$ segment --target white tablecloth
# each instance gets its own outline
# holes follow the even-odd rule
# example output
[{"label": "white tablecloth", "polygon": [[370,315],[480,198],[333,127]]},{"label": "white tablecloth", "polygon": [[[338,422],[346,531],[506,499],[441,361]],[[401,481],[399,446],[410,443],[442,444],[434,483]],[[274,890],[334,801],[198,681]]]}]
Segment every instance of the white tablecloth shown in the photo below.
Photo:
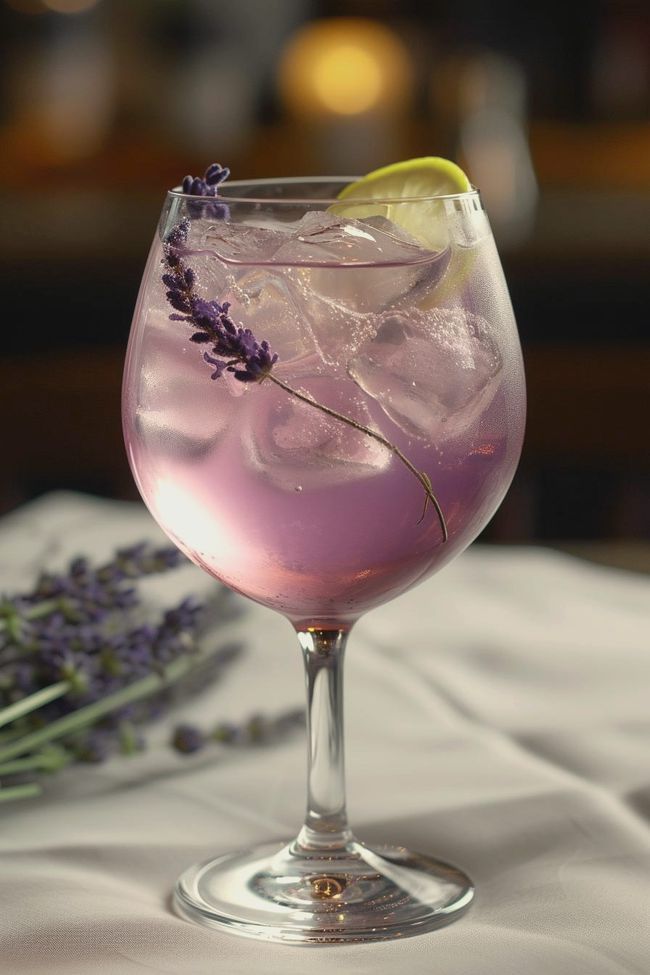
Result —
[{"label": "white tablecloth", "polygon": [[[350,817],[359,837],[368,842],[398,842],[465,867],[477,884],[477,899],[467,915],[447,928],[400,942],[305,948],[270,945],[198,928],[173,915],[168,894],[182,868],[211,854],[295,833],[304,808],[304,744],[300,735],[267,750],[227,752],[216,747],[191,757],[177,756],[165,744],[170,724],[156,729],[147,753],[101,766],[70,768],[51,782],[45,797],[0,808],[0,970],[8,974],[129,975],[141,972],[233,975],[343,972],[382,975],[618,975],[650,972],[650,584],[644,577],[591,566],[547,550],[473,548],[432,580],[362,620],[351,637],[347,668],[346,718]],[[59,493],[41,500],[0,522],[0,590],[16,590],[44,565],[59,566],[73,553],[106,556],[114,545],[158,534],[143,508]],[[242,717],[255,709],[277,710],[302,703],[301,663],[290,625],[276,615],[250,603],[238,628],[249,649],[219,683],[176,716],[202,721]],[[205,591],[205,578],[192,567],[167,580],[174,591]]]}]

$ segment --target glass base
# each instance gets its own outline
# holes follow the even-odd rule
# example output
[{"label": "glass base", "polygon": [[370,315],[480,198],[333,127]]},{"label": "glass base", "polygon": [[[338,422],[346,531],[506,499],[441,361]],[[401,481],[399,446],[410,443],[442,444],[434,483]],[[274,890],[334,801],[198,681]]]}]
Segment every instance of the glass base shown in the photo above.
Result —
[{"label": "glass base", "polygon": [[269,844],[246,851],[228,854],[187,870],[178,880],[173,903],[179,915],[204,926],[231,931],[242,936],[292,944],[380,941],[410,936],[448,924],[463,914],[473,900],[474,888],[467,875],[451,865],[398,847],[382,847],[372,850],[353,840],[342,850],[306,850],[295,842],[288,845]]}]

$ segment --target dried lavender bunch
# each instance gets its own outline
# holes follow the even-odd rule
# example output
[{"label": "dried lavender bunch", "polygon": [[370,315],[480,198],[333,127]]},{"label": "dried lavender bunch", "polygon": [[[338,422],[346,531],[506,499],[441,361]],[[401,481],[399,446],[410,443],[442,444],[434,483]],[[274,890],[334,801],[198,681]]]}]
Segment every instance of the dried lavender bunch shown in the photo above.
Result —
[{"label": "dried lavender bunch", "polygon": [[[211,375],[212,380],[220,379],[225,372],[230,372],[238,381],[259,383],[270,381],[301,401],[371,437],[395,455],[406,468],[417,478],[424,490],[425,499],[420,521],[424,519],[429,503],[433,506],[441,526],[443,543],[448,540],[448,532],[445,517],[434,493],[429,476],[416,468],[400,448],[378,432],[337,411],[301,392],[279,378],[271,371],[278,359],[266,340],[258,342],[251,330],[237,325],[230,316],[230,303],[203,299],[196,291],[197,279],[196,273],[186,262],[190,220],[186,218],[170,230],[163,243],[163,262],[166,268],[162,278],[168,302],[175,311],[169,316],[171,320],[186,322],[194,331],[189,340],[200,345],[211,345],[211,350],[203,354],[204,361],[213,368]],[[207,193],[207,181],[186,177],[182,190],[188,194],[203,195]],[[206,176],[216,168],[219,172],[219,182],[226,178],[220,175],[226,171],[216,163],[206,169]]]},{"label": "dried lavender bunch", "polygon": [[[135,584],[147,576],[167,571],[187,561],[176,548],[159,548],[143,543],[119,550],[110,561],[95,569],[85,558],[75,558],[63,573],[43,573],[30,593],[0,598],[0,801],[36,795],[41,791],[39,774],[54,771],[73,761],[100,761],[114,753],[131,754],[145,746],[140,727],[165,712],[170,705],[216,680],[242,650],[235,642],[205,651],[200,640],[206,609],[190,598],[152,618]],[[238,612],[230,592],[223,587],[213,602],[210,624],[229,622]]]}]

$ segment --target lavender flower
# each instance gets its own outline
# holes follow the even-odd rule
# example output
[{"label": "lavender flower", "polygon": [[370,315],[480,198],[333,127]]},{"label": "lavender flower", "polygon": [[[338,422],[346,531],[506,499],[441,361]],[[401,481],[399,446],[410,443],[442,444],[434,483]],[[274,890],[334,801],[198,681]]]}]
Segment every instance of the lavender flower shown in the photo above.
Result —
[{"label": "lavender flower", "polygon": [[[175,548],[157,548],[145,543],[118,551],[112,560],[95,569],[83,558],[74,559],[64,573],[43,573],[30,593],[0,599],[0,725],[9,724],[20,740],[20,733],[30,733],[87,706],[100,702],[150,674],[164,671],[168,665],[194,649],[200,623],[200,606],[192,600],[185,600],[153,622],[137,622],[132,615],[143,610],[134,582],[153,573],[164,572],[186,560]],[[88,745],[94,755],[102,751]],[[136,717],[145,716],[146,707]],[[75,739],[77,749],[84,744]]]},{"label": "lavender flower", "polygon": [[[218,197],[218,188],[221,183],[228,179],[231,171],[226,167],[222,167],[217,163],[212,163],[207,168],[203,177],[193,177],[189,175],[182,180],[182,190],[184,194],[193,196],[214,198]],[[188,205],[188,212],[195,217],[206,217],[220,220],[228,219],[230,215],[228,205],[216,201],[208,204],[195,204],[190,201]]]},{"label": "lavender flower", "polygon": [[[242,646],[234,642],[203,652],[197,641],[207,615],[196,601],[189,597],[154,619],[143,618],[144,607],[136,586],[138,579],[173,568],[185,560],[178,550],[143,543],[119,550],[110,561],[96,569],[84,558],[73,559],[64,573],[43,573],[30,593],[0,598],[0,802],[38,795],[42,790],[38,776],[57,771],[70,762],[101,762],[115,754],[132,755],[146,745],[139,727],[163,714],[175,702],[201,690],[239,656]],[[210,626],[231,620],[237,611],[230,592],[223,587],[213,602]],[[202,731],[181,735],[176,746],[189,753],[201,746]]]},{"label": "lavender flower", "polygon": [[90,731],[86,736],[78,742],[72,744],[72,751],[76,759],[83,762],[96,764],[105,761],[114,749],[114,744],[108,731],[104,729]]},{"label": "lavender flower", "polygon": [[197,344],[210,344],[211,352],[204,352],[204,360],[213,367],[212,379],[219,379],[225,371],[232,373],[237,380],[243,382],[258,382],[268,375],[278,358],[271,350],[268,342],[264,340],[258,343],[250,329],[237,326],[229,315],[229,302],[221,304],[215,300],[205,300],[195,293],[196,276],[193,270],[185,265],[183,255],[189,231],[189,220],[175,226],[165,239],[164,248],[164,260],[168,269],[162,277],[168,303],[176,310],[169,319],[188,323],[195,330],[190,340]]}]

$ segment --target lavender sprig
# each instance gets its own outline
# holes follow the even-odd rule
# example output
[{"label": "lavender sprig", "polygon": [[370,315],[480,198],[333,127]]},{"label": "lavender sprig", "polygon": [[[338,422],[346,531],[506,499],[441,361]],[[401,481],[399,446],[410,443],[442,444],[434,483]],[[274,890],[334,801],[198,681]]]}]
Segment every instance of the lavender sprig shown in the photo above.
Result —
[{"label": "lavender sprig", "polygon": [[[41,792],[40,775],[56,771],[73,761],[100,761],[115,753],[132,754],[145,746],[140,727],[161,714],[174,702],[204,688],[209,681],[218,679],[243,648],[237,643],[203,649],[200,638],[209,613],[193,599],[186,599],[152,619],[137,587],[138,580],[173,568],[187,561],[176,548],[159,548],[143,543],[119,550],[111,560],[95,568],[85,558],[75,558],[62,573],[43,573],[29,592],[0,598],[0,802],[33,796]],[[212,605],[210,624],[228,622],[238,613],[229,591],[222,587]]]},{"label": "lavender sprig", "polygon": [[197,637],[201,608],[193,599],[186,599],[151,622],[142,619],[143,607],[134,583],[147,576],[173,568],[186,560],[176,549],[154,547],[143,543],[117,552],[112,560],[94,569],[86,559],[75,558],[64,573],[43,573],[30,593],[0,599],[0,725],[22,732],[101,700],[147,673],[162,673],[166,665],[185,652]]},{"label": "lavender sprig", "polygon": [[190,339],[195,344],[211,344],[211,353],[204,352],[204,360],[213,367],[212,379],[220,378],[224,371],[232,372],[236,380],[244,382],[256,382],[268,375],[279,356],[271,351],[267,341],[257,342],[251,330],[236,325],[228,314],[230,306],[228,302],[221,304],[215,300],[206,301],[195,293],[196,275],[181,259],[182,249],[187,240],[189,229],[189,221],[185,220],[171,231],[165,242],[165,260],[169,270],[162,276],[168,302],[176,311],[169,317],[175,321],[185,321],[195,330]]},{"label": "lavender sprig", "polygon": [[[424,518],[429,504],[433,506],[440,524],[443,543],[449,538],[445,516],[433,491],[431,480],[426,472],[418,470],[400,448],[377,431],[297,390],[274,374],[272,370],[279,357],[277,353],[273,353],[267,341],[258,342],[250,329],[237,325],[229,315],[230,303],[203,299],[196,292],[197,276],[185,260],[191,220],[185,218],[169,232],[163,243],[163,263],[167,266],[161,280],[167,289],[166,298],[175,311],[168,317],[172,320],[185,322],[195,330],[189,339],[196,344],[211,344],[211,350],[203,354],[204,361],[213,368],[211,379],[220,379],[225,372],[230,372],[239,381],[260,383],[268,380],[302,402],[340,421],[369,436],[393,453],[417,479],[423,488],[425,497],[420,523]],[[193,195],[215,195],[217,186],[230,172],[215,163],[208,167],[204,179],[186,177],[183,183],[183,192]],[[214,183],[207,181],[209,174]]]}]

